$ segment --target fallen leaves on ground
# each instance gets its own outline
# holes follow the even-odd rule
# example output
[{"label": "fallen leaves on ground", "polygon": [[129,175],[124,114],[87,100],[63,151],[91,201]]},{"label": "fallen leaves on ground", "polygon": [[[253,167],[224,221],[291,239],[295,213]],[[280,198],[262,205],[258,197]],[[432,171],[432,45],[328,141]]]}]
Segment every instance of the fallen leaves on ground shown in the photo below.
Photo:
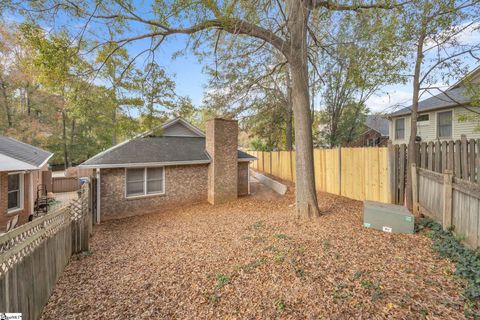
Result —
[{"label": "fallen leaves on ground", "polygon": [[253,195],[225,205],[200,204],[171,211],[106,222],[96,227],[91,242],[91,255],[73,257],[61,277],[43,313],[42,319],[170,319],[221,318],[225,319],[268,318],[296,319],[300,318],[323,319],[459,319],[464,318],[461,292],[463,283],[452,275],[453,264],[437,255],[431,248],[431,241],[423,234],[408,235],[390,234],[362,228],[362,203],[325,193],[319,193],[319,204],[324,216],[317,219],[300,219],[296,218],[292,191],[282,198],[255,184]]}]

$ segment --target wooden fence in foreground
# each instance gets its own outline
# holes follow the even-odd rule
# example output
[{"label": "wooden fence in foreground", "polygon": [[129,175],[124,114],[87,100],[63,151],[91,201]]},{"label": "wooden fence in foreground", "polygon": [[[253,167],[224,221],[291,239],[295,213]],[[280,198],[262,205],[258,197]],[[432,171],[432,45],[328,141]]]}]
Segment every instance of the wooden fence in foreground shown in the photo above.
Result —
[{"label": "wooden fence in foreground", "polygon": [[476,249],[480,247],[480,185],[463,179],[453,177],[453,171],[447,170],[443,174],[413,166],[412,171],[414,210],[427,216],[442,224],[445,229],[452,228],[455,234],[463,240],[470,248]]},{"label": "wooden fence in foreground", "polygon": [[[314,149],[315,181],[317,190],[344,196],[358,200],[369,200],[387,203],[391,202],[388,169],[388,148],[338,148],[334,149]],[[288,181],[295,181],[295,151],[290,152],[286,151],[269,152],[247,151],[258,159],[251,164],[253,168],[267,173]]]},{"label": "wooden fence in foreground", "polygon": [[89,250],[89,237],[92,231],[91,214],[91,201],[88,184],[84,184],[80,198],[69,205],[55,212],[49,213],[0,236],[0,312],[15,313],[22,313],[22,319],[38,319],[54,288],[57,280],[72,254]]}]

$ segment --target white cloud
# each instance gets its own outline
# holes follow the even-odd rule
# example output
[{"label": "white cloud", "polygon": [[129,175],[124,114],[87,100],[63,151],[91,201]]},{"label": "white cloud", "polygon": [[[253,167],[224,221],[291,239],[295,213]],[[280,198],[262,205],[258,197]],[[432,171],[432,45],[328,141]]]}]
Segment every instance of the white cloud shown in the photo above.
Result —
[{"label": "white cloud", "polygon": [[397,89],[380,94],[374,95],[366,101],[366,106],[373,112],[383,112],[388,113],[393,112],[404,107],[410,106],[412,97],[412,93],[407,90]]},{"label": "white cloud", "polygon": [[[477,44],[480,40],[480,23],[476,22],[469,26],[463,31],[456,36],[456,39],[460,44],[465,45],[470,45]],[[464,26],[459,26],[459,28],[463,28],[467,25],[462,25]]]}]

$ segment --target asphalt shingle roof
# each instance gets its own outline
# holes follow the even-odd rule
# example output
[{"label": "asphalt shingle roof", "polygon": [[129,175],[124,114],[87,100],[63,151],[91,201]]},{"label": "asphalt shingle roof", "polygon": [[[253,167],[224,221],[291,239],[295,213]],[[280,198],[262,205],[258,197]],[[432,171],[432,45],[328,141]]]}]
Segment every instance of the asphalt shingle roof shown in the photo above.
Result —
[{"label": "asphalt shingle roof", "polygon": [[388,120],[378,115],[367,115],[365,123],[366,126],[378,132],[383,136],[389,136],[389,124]]},{"label": "asphalt shingle roof", "polygon": [[[210,161],[210,158],[205,149],[205,137],[189,137],[163,136],[161,137],[142,137],[134,139],[101,153],[86,161],[81,165],[90,165],[88,166],[103,165],[134,164],[140,163],[145,164],[151,163],[203,161]],[[238,149],[238,158],[241,159],[253,158],[254,157]]]},{"label": "asphalt shingle roof", "polygon": [[27,163],[36,167],[38,167],[46,161],[50,156],[51,158],[52,153],[33,146],[19,141],[15,139],[3,136],[0,136],[0,153],[11,158]]},{"label": "asphalt shingle roof", "polygon": [[[418,111],[422,112],[444,108],[461,104],[465,104],[470,102],[470,99],[466,93],[467,88],[463,87],[456,87],[458,88],[451,89],[426,99],[419,102]],[[390,116],[396,116],[407,115],[411,113],[411,106],[404,108],[390,114]]]}]

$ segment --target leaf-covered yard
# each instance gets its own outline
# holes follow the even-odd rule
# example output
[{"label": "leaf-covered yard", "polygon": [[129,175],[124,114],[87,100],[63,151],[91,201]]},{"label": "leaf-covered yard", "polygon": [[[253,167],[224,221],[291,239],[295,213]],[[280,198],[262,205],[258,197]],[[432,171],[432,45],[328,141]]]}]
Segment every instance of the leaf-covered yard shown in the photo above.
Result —
[{"label": "leaf-covered yard", "polygon": [[60,279],[43,315],[43,319],[99,318],[103,319],[130,318],[141,319],[164,318],[331,318],[336,319],[355,318],[426,318],[431,319],[464,318],[461,294],[463,283],[452,275],[455,266],[447,260],[439,257],[431,248],[431,240],[424,235],[395,235],[361,228],[362,203],[323,193],[318,194],[323,216],[317,220],[297,220],[294,215],[294,198],[291,193],[284,197],[277,197],[256,186],[255,195],[241,199],[228,205],[214,206],[203,204],[167,212],[107,222],[97,227],[92,239],[91,254],[72,258]]}]

